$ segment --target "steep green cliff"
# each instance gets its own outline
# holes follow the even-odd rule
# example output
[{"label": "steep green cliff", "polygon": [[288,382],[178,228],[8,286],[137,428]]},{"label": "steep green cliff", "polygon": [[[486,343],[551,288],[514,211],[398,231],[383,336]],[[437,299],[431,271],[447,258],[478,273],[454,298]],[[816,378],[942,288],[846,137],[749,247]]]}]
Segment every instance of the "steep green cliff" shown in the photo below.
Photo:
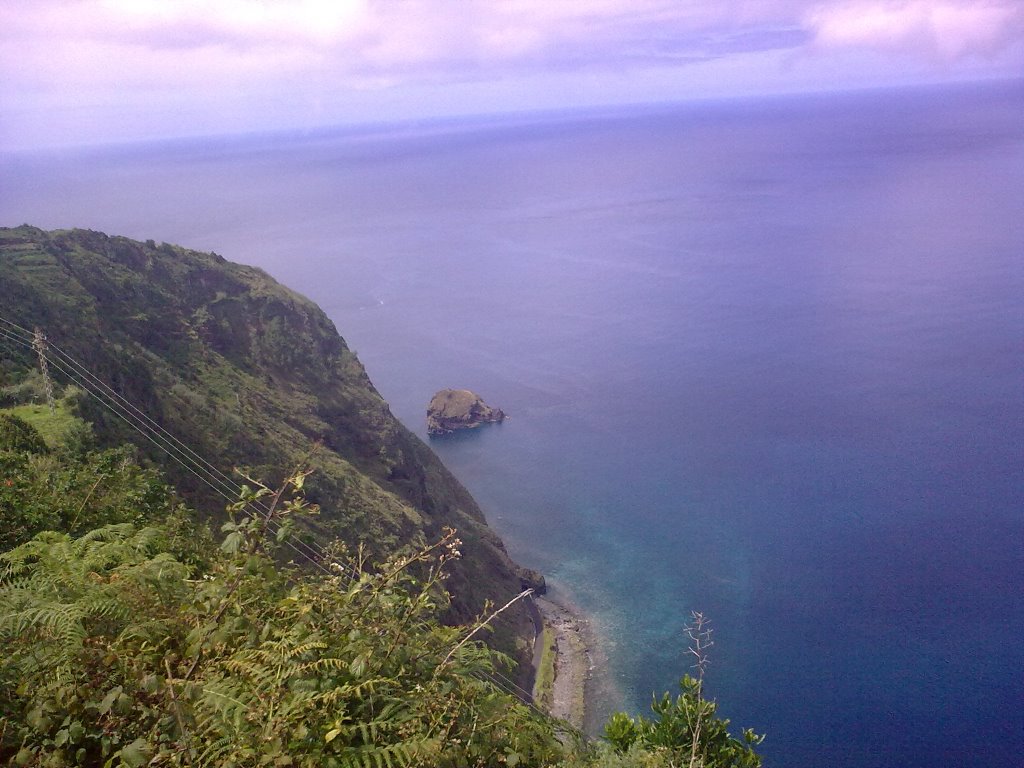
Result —
[{"label": "steep green cliff", "polygon": [[[652,719],[617,714],[608,722],[602,745],[565,738],[570,731],[516,698],[496,655],[477,641],[476,628],[443,625],[469,622],[490,600],[498,606],[541,578],[514,565],[469,495],[425,445],[396,421],[325,314],[260,271],[207,254],[84,231],[47,232],[27,227],[0,230],[0,647],[0,762],[29,766],[357,766],[361,768],[486,765],[606,768],[613,766],[757,768],[756,733],[734,739],[701,691],[702,679],[684,678],[682,694],[654,700]],[[282,503],[259,507],[245,492],[221,526],[210,526],[176,498],[178,492],[212,521],[225,520],[225,494],[211,489],[207,470],[155,447],[164,428],[226,474],[237,467],[280,488]],[[531,623],[521,601],[499,617],[492,644],[522,658]],[[304,537],[315,545],[336,538],[360,546],[314,568],[295,545]],[[46,330],[55,408],[49,408],[29,329]],[[154,421],[134,430],[115,415],[115,400],[103,400],[101,380]],[[274,536],[309,503],[318,503],[323,513],[295,539]],[[699,623],[692,637],[698,651],[710,644]],[[137,464],[138,455],[162,470]]]},{"label": "steep green cliff", "polygon": [[[314,304],[277,283],[261,270],[232,263],[219,256],[81,230],[49,232],[26,226],[0,230],[0,315],[26,328],[41,327],[54,344],[229,476],[237,467],[269,483],[276,483],[313,451],[306,495],[322,509],[314,534],[322,541],[338,537],[351,544],[362,543],[379,558],[403,544],[421,545],[440,536],[445,525],[457,529],[464,557],[453,568],[446,586],[452,595],[451,622],[465,622],[481,611],[487,599],[500,605],[540,577],[513,563],[474,500],[422,442],[397,421],[328,317]],[[118,419],[94,397],[84,396],[78,403],[79,414],[92,424],[101,443],[113,446],[132,440],[194,506],[212,516],[220,514],[225,500]],[[35,364],[32,350],[0,339],[4,384],[20,381]],[[523,609],[504,614],[498,645],[510,651],[531,625]],[[54,369],[54,378],[60,385],[68,377]]]}]

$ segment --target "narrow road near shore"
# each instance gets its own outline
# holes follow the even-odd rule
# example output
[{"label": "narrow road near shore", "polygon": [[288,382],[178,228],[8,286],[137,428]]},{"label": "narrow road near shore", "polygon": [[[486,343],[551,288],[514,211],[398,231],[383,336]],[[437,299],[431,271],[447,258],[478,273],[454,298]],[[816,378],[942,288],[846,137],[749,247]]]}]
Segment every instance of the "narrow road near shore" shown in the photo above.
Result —
[{"label": "narrow road near shore", "polygon": [[[555,636],[555,673],[550,714],[554,717],[565,720],[578,729],[583,727],[585,707],[585,687],[589,669],[588,654],[580,619],[564,607],[543,598],[537,598],[536,603],[545,624]],[[534,655],[535,665],[540,663],[543,652],[540,635],[538,635]]]}]

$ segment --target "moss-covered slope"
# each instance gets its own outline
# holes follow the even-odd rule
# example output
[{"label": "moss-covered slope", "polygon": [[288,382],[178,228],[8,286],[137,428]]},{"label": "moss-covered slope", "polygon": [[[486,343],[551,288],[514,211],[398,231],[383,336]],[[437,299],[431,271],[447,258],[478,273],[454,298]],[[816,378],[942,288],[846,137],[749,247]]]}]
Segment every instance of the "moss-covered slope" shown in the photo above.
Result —
[{"label": "moss-covered slope", "polygon": [[[0,315],[26,328],[42,327],[50,340],[226,474],[241,466],[269,483],[276,482],[321,443],[310,462],[316,471],[307,488],[310,500],[322,505],[319,535],[363,543],[380,556],[403,544],[418,544],[438,536],[444,525],[459,530],[464,558],[447,583],[453,597],[452,620],[465,621],[482,609],[486,599],[502,604],[533,577],[511,561],[473,499],[424,444],[397,421],[328,317],[314,304],[277,283],[261,270],[229,262],[220,256],[81,230],[49,232],[26,226],[0,230]],[[84,398],[79,414],[93,423],[101,441],[114,445],[131,439],[193,503],[215,515],[224,500],[118,420],[94,398]],[[9,382],[35,364],[30,350],[0,340],[0,348]],[[521,629],[527,620],[521,611],[510,620]]]}]

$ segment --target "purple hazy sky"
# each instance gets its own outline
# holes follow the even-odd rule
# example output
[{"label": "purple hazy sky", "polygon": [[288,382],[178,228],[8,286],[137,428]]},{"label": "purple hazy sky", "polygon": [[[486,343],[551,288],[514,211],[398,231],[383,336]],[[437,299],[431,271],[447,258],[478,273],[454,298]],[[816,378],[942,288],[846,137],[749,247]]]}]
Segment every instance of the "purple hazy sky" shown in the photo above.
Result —
[{"label": "purple hazy sky", "polygon": [[0,149],[279,129],[560,107],[648,102],[1024,76],[1024,0],[480,0],[4,0],[0,6]]}]

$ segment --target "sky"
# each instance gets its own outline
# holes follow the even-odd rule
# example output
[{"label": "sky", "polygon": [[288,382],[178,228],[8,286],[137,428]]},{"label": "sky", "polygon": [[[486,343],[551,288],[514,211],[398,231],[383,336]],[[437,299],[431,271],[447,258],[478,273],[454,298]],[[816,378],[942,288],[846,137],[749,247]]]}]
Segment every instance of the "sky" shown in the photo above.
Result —
[{"label": "sky", "polygon": [[300,0],[0,0],[0,151],[230,133],[253,132],[587,106],[650,103],[1024,77],[1024,0]]}]

